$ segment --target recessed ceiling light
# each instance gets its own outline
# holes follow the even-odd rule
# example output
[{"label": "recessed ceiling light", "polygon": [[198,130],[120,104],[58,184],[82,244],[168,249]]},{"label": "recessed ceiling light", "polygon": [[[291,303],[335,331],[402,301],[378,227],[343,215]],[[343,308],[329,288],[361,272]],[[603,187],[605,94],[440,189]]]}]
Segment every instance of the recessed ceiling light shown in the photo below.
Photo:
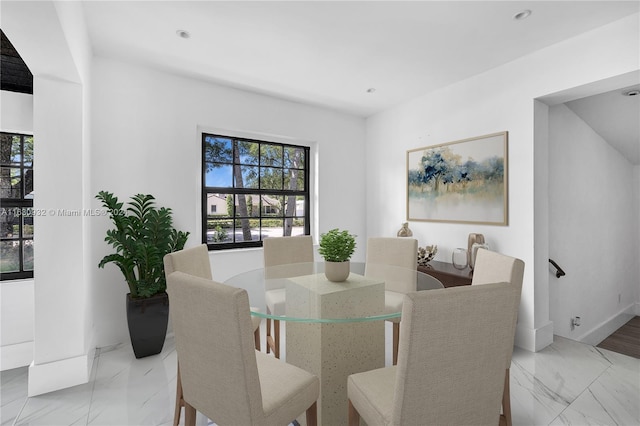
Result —
[{"label": "recessed ceiling light", "polygon": [[186,39],[190,38],[190,34],[188,31],[184,30],[177,30],[176,32],[177,36],[181,38]]},{"label": "recessed ceiling light", "polygon": [[628,96],[636,96],[640,95],[640,90],[633,90],[623,93],[623,95]]},{"label": "recessed ceiling light", "polygon": [[372,87],[370,88],[369,88],[365,91],[368,93],[373,93],[377,90],[376,89]]},{"label": "recessed ceiling light", "polygon": [[513,19],[518,20],[523,20],[527,18],[531,15],[532,11],[530,10],[524,10],[518,13],[513,16]]}]

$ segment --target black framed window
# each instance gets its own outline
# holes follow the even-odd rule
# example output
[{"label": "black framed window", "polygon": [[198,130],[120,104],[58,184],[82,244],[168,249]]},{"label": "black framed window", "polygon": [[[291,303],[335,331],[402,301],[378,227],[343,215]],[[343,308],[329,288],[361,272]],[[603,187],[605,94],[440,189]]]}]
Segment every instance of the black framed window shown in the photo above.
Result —
[{"label": "black framed window", "polygon": [[13,133],[0,132],[0,280],[32,278],[34,266],[33,255],[33,238],[34,232],[33,215],[33,136]]},{"label": "black framed window", "polygon": [[223,249],[261,246],[264,238],[279,236],[310,235],[309,213],[310,209],[309,184],[309,147],[243,138],[203,133],[202,138],[203,153],[202,192],[202,240],[211,249]]}]

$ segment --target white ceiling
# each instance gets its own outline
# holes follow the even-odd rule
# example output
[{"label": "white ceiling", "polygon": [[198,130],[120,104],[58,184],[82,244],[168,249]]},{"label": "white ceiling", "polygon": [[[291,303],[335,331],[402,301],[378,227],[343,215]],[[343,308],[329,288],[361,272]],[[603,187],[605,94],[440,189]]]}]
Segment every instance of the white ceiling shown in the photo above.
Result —
[{"label": "white ceiling", "polygon": [[[491,69],[548,46],[638,12],[640,7],[639,1],[299,1],[98,1],[83,2],[91,40],[95,54],[148,65],[174,73],[292,100],[330,108],[366,117],[410,99]],[[530,17],[520,21],[513,19],[514,14],[526,9],[532,10]],[[176,30],[186,30],[192,35],[189,39],[178,38]],[[590,110],[576,101],[571,108],[583,111]]]},{"label": "white ceiling", "polygon": [[584,121],[597,133],[633,164],[640,165],[640,94],[633,96],[624,96],[631,91],[640,91],[640,85],[635,85],[572,101],[565,103],[569,108]]}]

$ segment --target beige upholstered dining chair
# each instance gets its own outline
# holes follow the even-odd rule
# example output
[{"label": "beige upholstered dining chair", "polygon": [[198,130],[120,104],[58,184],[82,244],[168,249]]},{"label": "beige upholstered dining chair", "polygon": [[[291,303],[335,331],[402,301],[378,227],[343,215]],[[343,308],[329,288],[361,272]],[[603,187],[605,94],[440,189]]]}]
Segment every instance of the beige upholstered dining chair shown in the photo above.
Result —
[{"label": "beige upholstered dining chair", "polygon": [[[211,265],[209,259],[207,244],[203,244],[198,246],[167,254],[164,258],[165,278],[173,272],[178,271],[202,278],[208,279],[212,279]],[[180,420],[181,410],[184,405],[183,393],[181,383],[180,368],[178,364],[177,373],[176,400],[173,426],[177,426]],[[254,340],[256,349],[260,350],[260,333],[259,335],[260,318],[252,316],[252,321],[254,328]]]},{"label": "beige upholstered dining chair", "polygon": [[398,365],[351,375],[348,379],[349,425],[358,425],[361,416],[369,426],[387,425],[499,425],[503,383],[504,364],[511,354],[513,338],[511,324],[517,297],[515,288],[507,283],[497,283],[484,286],[466,286],[407,293],[403,307]]},{"label": "beige upholstered dining chair", "polygon": [[286,425],[306,411],[307,424],[313,425],[317,423],[317,400],[319,396],[319,379],[314,375],[255,350],[252,339],[253,325],[251,319],[247,291],[180,272],[173,272],[168,277],[168,290],[171,316],[180,364],[185,405],[185,426],[195,425],[196,409],[218,425]]},{"label": "beige upholstered dining chair", "polygon": [[[275,278],[287,278],[287,269],[268,269],[276,266],[300,263],[308,264],[310,274],[314,260],[312,236],[281,237],[274,237],[266,238],[263,242],[265,277],[265,298],[267,314],[283,315],[286,301],[286,294],[281,282]],[[273,335],[271,328],[271,319],[267,318],[266,323],[266,350],[268,354],[272,349],[276,358],[280,358],[280,321],[273,319]]]},{"label": "beige upholstered dining chair", "polygon": [[[365,270],[365,276],[385,280],[385,313],[401,312],[405,294],[417,290],[417,252],[418,244],[416,239],[408,238],[398,238],[370,237],[367,242]],[[400,326],[401,318],[390,319],[393,323],[393,365],[397,363]]]},{"label": "beige upholstered dining chair", "polygon": [[[513,329],[512,335],[515,336],[517,317],[520,302],[523,279],[524,267],[524,263],[522,260],[484,249],[479,249],[477,253],[472,281],[472,285],[484,284],[498,282],[509,282],[514,288],[517,295],[517,303],[513,308],[514,310],[512,322],[508,325]],[[504,385],[502,407],[504,422],[507,426],[512,426],[512,420],[510,398],[510,376],[511,350],[505,364],[505,368]]]}]

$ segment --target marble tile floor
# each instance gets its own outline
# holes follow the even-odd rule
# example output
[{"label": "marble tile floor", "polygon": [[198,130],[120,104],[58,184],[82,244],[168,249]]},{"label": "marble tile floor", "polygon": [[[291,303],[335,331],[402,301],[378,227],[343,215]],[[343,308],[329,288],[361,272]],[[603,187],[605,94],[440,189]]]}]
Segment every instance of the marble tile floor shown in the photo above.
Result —
[{"label": "marble tile floor", "polygon": [[[169,336],[160,355],[136,360],[129,343],[97,350],[89,383],[27,399],[27,367],[1,372],[1,425],[106,425],[113,426],[136,425],[171,425],[174,406],[176,371],[176,355],[173,338]],[[511,370],[511,385],[513,425],[640,425],[640,360],[562,338],[556,337],[554,343],[540,352],[534,353],[515,348]],[[205,417],[199,414],[197,425],[212,424]],[[390,348],[386,356],[390,360]]]}]

